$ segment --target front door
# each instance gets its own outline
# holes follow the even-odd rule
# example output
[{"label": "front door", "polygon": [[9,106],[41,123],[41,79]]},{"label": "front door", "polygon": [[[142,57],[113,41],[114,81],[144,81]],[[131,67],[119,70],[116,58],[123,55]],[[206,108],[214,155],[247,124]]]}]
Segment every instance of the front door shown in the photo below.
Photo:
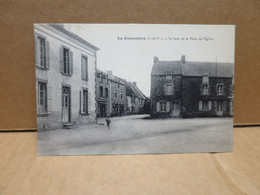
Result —
[{"label": "front door", "polygon": [[65,122],[70,122],[70,88],[68,87],[62,87],[62,122],[67,123]]},{"label": "front door", "polygon": [[106,104],[100,104],[100,116],[102,117],[106,117],[107,114],[105,113],[107,113]]},{"label": "front door", "polygon": [[180,116],[180,110],[181,106],[180,105],[180,101],[176,100],[177,101],[173,101],[172,106],[172,116],[176,117]]},{"label": "front door", "polygon": [[217,105],[216,114],[219,116],[223,116],[223,101],[217,101]]}]

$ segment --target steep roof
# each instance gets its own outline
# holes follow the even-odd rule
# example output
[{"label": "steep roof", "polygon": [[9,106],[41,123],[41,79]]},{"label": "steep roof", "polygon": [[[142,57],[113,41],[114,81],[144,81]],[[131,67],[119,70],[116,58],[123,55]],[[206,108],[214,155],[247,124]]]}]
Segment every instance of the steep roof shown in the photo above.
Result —
[{"label": "steep roof", "polygon": [[139,99],[146,99],[145,95],[144,95],[138,87],[134,84],[130,82],[127,83],[130,88],[135,94]]},{"label": "steep roof", "polygon": [[57,24],[49,24],[49,25],[63,33],[84,44],[88,46],[96,51],[100,49],[98,48],[87,41],[79,36],[69,31],[62,27],[64,26]]},{"label": "steep roof", "polygon": [[181,61],[158,61],[158,63],[153,65],[151,75],[166,75],[166,70],[172,70],[172,74],[174,75],[178,75],[182,74],[184,76],[201,76],[204,74],[202,73],[206,73],[211,77],[231,77],[233,76],[233,72],[234,64],[232,63],[227,63],[217,62],[219,63],[213,62],[197,62],[187,61],[182,66]]},{"label": "steep roof", "polygon": [[172,74],[174,75],[178,75],[182,74],[181,66],[181,62],[179,61],[158,61],[158,63],[153,65],[151,75],[164,75],[166,74],[166,70],[172,70]]},{"label": "steep roof", "polygon": [[183,76],[201,76],[204,74],[202,73],[207,73],[209,77],[232,77],[233,75],[233,64],[231,63],[225,63],[219,62],[221,63],[211,62],[191,62],[187,61],[184,66],[183,64],[182,66],[182,70]]}]

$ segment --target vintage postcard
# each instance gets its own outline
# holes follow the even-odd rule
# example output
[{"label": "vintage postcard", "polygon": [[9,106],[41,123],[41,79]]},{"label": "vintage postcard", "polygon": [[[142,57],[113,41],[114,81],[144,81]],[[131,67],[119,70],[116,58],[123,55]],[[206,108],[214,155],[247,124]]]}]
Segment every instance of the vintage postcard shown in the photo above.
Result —
[{"label": "vintage postcard", "polygon": [[85,155],[108,154],[144,154],[167,153],[222,152],[231,152],[233,145],[233,105],[235,30],[235,25],[187,25],[153,24],[34,24],[37,109],[38,155]]}]

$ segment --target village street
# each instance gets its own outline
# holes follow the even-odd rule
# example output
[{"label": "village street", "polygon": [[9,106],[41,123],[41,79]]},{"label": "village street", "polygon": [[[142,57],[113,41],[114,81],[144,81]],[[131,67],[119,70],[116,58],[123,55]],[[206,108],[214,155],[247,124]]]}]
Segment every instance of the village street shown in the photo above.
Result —
[{"label": "village street", "polygon": [[232,151],[232,118],[205,118],[183,119],[176,118],[164,119],[146,119],[147,115],[130,115],[132,116],[114,117],[111,118],[112,123],[109,131],[105,125],[105,119],[98,119],[98,124],[83,126],[76,129],[66,129],[38,131],[38,153],[41,155],[67,155],[98,154],[120,154],[149,153],[166,153],[193,152],[199,151],[204,152],[209,151],[213,152],[218,151],[224,151],[228,148]]}]

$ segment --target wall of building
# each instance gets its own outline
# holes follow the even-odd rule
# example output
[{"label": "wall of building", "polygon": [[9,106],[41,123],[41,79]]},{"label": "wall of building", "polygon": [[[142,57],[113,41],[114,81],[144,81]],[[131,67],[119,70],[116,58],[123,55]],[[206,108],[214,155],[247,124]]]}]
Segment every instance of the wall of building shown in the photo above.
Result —
[{"label": "wall of building", "polygon": [[[182,111],[183,115],[188,117],[203,116],[217,116],[216,111],[217,101],[223,101],[223,116],[228,116],[232,115],[230,112],[230,97],[232,94],[232,78],[224,78],[210,77],[209,80],[209,84],[208,95],[202,95],[202,77],[184,77],[182,81],[182,91],[183,95],[182,102]],[[212,109],[208,111],[200,111],[199,108],[199,101],[207,101],[205,102],[211,101],[212,105]],[[222,83],[224,87],[223,90],[223,95],[217,95],[217,84],[220,84],[218,83]]]},{"label": "wall of building", "polygon": [[[150,94],[151,102],[151,114],[153,117],[157,117],[161,115],[160,114],[168,116],[170,115],[170,112],[166,113],[159,113],[157,112],[156,103],[161,101],[172,102],[175,100],[181,100],[182,96],[182,87],[181,89],[182,81],[182,76],[180,75],[174,75],[170,78],[172,79],[165,78],[167,77],[163,75],[154,75],[152,76],[151,77],[151,96]],[[168,83],[173,83],[174,87],[174,91],[173,95],[165,95],[165,84]]]},{"label": "wall of building", "polygon": [[[126,86],[122,83],[120,82],[118,86],[118,82],[114,80],[111,80],[111,116],[126,115],[127,102],[126,91]],[[116,105],[122,105],[124,107],[122,112],[114,110],[114,107],[112,107]],[[115,89],[117,92],[117,97],[115,97],[114,93]],[[121,99],[120,95],[120,93],[121,91],[123,95]]]},{"label": "wall of building", "polygon": [[[107,79],[107,84],[106,81],[105,74],[102,74],[103,79],[101,82],[100,77],[101,76],[98,72],[96,81],[97,85],[96,91],[97,91],[97,110],[97,116],[100,117],[101,117],[102,114],[101,113],[100,107],[101,105],[102,104],[106,106],[106,116],[109,116],[111,115],[111,80],[109,79]],[[103,98],[101,95],[100,90],[100,86],[104,87],[103,88]],[[108,95],[106,98],[105,93],[105,89],[109,90],[108,91]],[[106,117],[104,116],[102,116],[102,117]]]},{"label": "wall of building", "polygon": [[[42,70],[36,67],[36,77],[37,81],[42,80],[47,81],[47,91],[51,95],[52,101],[51,99],[52,108],[49,115],[44,116],[38,116],[38,128],[41,129],[44,125],[49,129],[59,128],[62,127],[62,86],[69,86],[71,90],[71,121],[75,121],[79,124],[86,124],[95,122],[96,114],[96,109],[95,74],[96,58],[96,54],[95,50],[84,45],[76,42],[75,40],[70,39],[61,33],[54,29],[43,27],[45,26],[36,26],[35,29],[35,34],[45,37],[49,41],[50,57],[50,70]],[[73,53],[73,72],[72,76],[65,76],[61,74],[60,67],[60,47],[63,46],[68,47]],[[83,88],[88,89],[88,115],[80,115],[80,92]],[[82,80],[81,75],[81,56],[84,55],[88,57],[88,81]]]}]

